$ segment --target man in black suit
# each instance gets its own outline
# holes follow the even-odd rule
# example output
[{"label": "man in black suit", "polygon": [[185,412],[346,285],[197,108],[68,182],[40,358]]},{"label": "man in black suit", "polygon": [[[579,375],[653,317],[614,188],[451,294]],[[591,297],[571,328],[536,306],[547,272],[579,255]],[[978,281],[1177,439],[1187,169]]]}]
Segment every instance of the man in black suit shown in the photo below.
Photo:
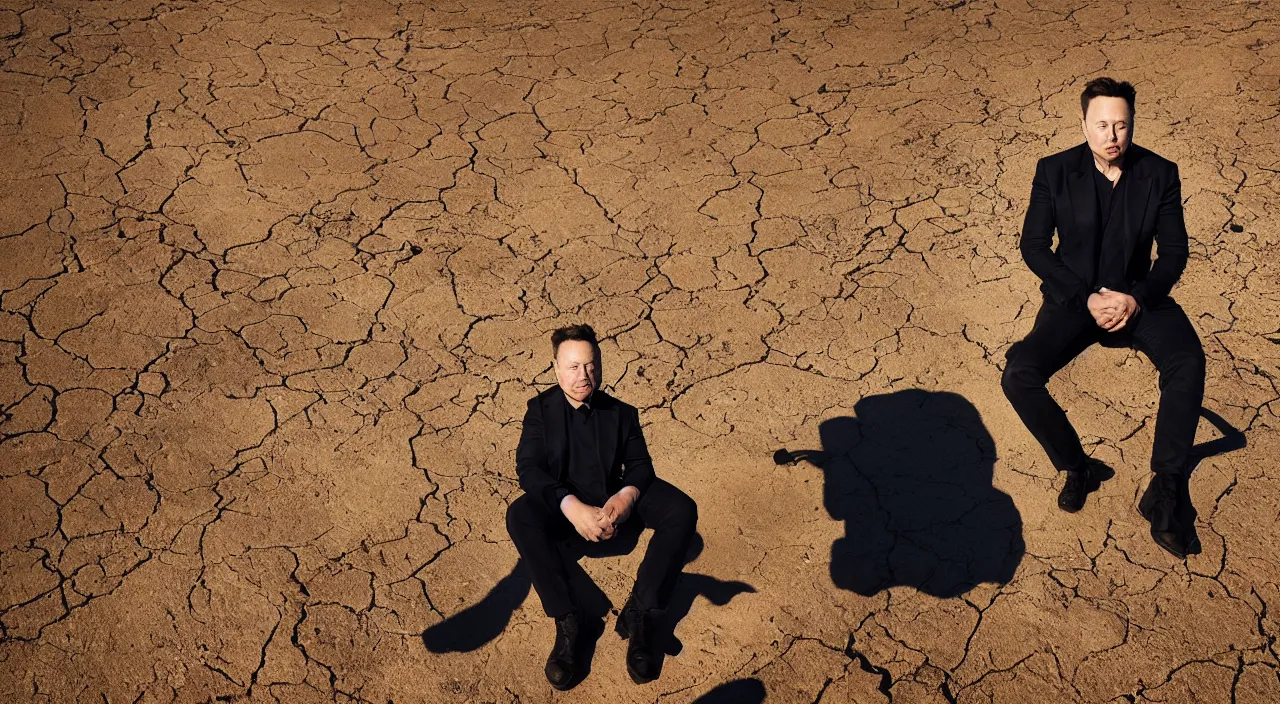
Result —
[{"label": "man in black suit", "polygon": [[[1178,525],[1178,505],[1196,429],[1204,389],[1205,359],[1199,338],[1187,316],[1169,296],[1188,259],[1188,238],[1184,222],[1177,165],[1132,143],[1135,91],[1131,84],[1100,77],[1088,83],[1081,97],[1085,143],[1038,161],[1021,240],[1021,252],[1029,267],[1043,282],[1044,301],[1029,335],[1009,349],[1001,386],[1020,417],[1066,480],[1057,502],[1064,511],[1077,512],[1099,478],[1066,414],[1045,389],[1048,379],[1093,343],[1137,348],[1149,357],[1159,372],[1160,397],[1151,462],[1154,475],[1139,505],[1157,545],[1181,558],[1187,550],[1184,526]],[[1150,261],[1153,240],[1158,259]],[[1051,249],[1055,229],[1059,247]]]},{"label": "man in black suit", "polygon": [[546,613],[556,621],[556,639],[544,672],[555,688],[565,690],[576,684],[580,674],[579,652],[583,618],[569,584],[567,569],[573,543],[608,541],[630,521],[632,528],[646,527],[654,530],[632,592],[618,618],[617,632],[629,641],[626,659],[628,673],[639,684],[656,678],[658,661],[651,647],[654,632],[653,613],[667,607],[697,525],[696,502],[671,484],[656,478],[635,408],[600,391],[601,359],[595,332],[586,324],[557,329],[552,335],[553,367],[559,384],[529,400],[516,455],[517,473],[524,493],[509,505],[506,524]]}]

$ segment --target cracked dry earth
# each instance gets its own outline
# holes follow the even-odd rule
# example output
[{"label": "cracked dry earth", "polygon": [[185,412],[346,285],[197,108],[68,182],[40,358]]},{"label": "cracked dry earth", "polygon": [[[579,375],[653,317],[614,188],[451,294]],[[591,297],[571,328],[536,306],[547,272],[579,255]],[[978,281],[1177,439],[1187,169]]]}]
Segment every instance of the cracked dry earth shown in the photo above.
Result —
[{"label": "cracked dry earth", "polygon": [[[17,701],[691,702],[695,700],[793,702],[1278,702],[1280,443],[1280,225],[1280,8],[1263,1],[1114,2],[869,0],[861,2],[265,2],[0,0],[0,700]],[[1056,510],[1057,477],[998,389],[1005,350],[1030,328],[1039,293],[1016,248],[1036,158],[1080,142],[1077,95],[1087,79],[1106,73],[1137,83],[1140,143],[1180,163],[1192,255],[1176,295],[1201,333],[1209,360],[1205,407],[1245,434],[1247,447],[1203,459],[1190,480],[1202,550],[1183,563],[1156,549],[1134,507],[1146,482],[1157,396],[1154,370],[1145,357],[1125,350],[1093,348],[1051,382],[1094,455],[1117,470],[1079,515]],[[694,592],[659,681],[633,686],[611,629],[600,639],[590,677],[570,693],[553,693],[540,672],[554,629],[520,579],[503,512],[519,491],[512,462],[526,398],[550,382],[548,331],[581,320],[603,333],[606,383],[639,409],[659,473],[698,499],[704,549],[686,569],[685,585],[747,584],[715,599]],[[582,562],[614,605],[622,604],[641,553]],[[775,466],[777,448],[825,450],[826,460]],[[1197,440],[1223,437],[1206,421]]]}]

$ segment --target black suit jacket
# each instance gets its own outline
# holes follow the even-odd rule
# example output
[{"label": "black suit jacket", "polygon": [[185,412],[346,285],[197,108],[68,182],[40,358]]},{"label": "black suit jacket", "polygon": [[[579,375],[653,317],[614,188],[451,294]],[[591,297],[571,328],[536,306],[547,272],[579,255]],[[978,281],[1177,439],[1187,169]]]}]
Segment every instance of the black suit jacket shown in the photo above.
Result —
[{"label": "black suit jacket", "polygon": [[[1086,311],[1095,271],[1098,241],[1103,235],[1098,222],[1098,204],[1091,171],[1096,169],[1087,142],[1040,160],[1037,165],[1020,244],[1021,253],[1031,270],[1043,281],[1041,288],[1047,299],[1073,310]],[[1188,238],[1184,221],[1177,165],[1134,143],[1126,152],[1124,167],[1126,183],[1125,209],[1112,215],[1109,227],[1120,227],[1128,292],[1144,309],[1167,296],[1184,269],[1188,256]],[[1157,258],[1153,267],[1151,257],[1153,240],[1156,244]],[[1055,229],[1059,240],[1056,251],[1051,248]]]},{"label": "black suit jacket", "polygon": [[[564,415],[569,405],[560,387],[554,386],[529,400],[516,453],[516,469],[522,489],[528,494],[544,501],[558,512],[560,501],[575,490],[568,482],[568,438]],[[641,429],[636,408],[598,390],[593,393],[591,401],[593,414],[597,414],[599,455],[608,468],[605,485],[611,495],[626,485],[634,486],[643,494],[655,478],[653,467]]]}]

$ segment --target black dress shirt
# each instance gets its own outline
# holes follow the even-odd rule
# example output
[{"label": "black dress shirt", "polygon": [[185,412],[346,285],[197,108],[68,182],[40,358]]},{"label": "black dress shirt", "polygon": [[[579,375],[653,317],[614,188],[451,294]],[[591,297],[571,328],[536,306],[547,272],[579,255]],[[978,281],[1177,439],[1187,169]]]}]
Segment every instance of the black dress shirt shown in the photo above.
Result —
[{"label": "black dress shirt", "polygon": [[1114,185],[1100,170],[1093,168],[1093,178],[1099,209],[1098,216],[1099,232],[1094,283],[1094,290],[1104,287],[1110,290],[1127,292],[1124,255],[1125,251],[1122,227],[1111,227],[1113,217],[1123,212],[1127,181],[1123,173]]},{"label": "black dress shirt", "polygon": [[589,401],[576,408],[566,402],[566,427],[568,435],[568,483],[575,495],[585,503],[601,507],[607,499],[606,474],[599,456],[598,422]]},{"label": "black dress shirt", "polygon": [[1116,187],[1101,171],[1095,168],[1093,171],[1095,191],[1098,199],[1101,232],[1106,231],[1112,208],[1113,193]]}]

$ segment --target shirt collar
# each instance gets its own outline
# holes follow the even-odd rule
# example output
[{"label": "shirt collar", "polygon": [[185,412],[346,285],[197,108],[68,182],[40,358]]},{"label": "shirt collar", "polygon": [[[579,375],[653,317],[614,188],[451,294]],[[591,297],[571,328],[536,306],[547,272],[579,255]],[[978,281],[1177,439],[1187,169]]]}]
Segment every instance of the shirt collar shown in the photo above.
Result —
[{"label": "shirt collar", "polygon": [[580,411],[588,414],[593,411],[593,406],[594,392],[579,406],[575,408],[572,403],[569,403],[567,395],[565,396],[566,402],[571,411]]}]

